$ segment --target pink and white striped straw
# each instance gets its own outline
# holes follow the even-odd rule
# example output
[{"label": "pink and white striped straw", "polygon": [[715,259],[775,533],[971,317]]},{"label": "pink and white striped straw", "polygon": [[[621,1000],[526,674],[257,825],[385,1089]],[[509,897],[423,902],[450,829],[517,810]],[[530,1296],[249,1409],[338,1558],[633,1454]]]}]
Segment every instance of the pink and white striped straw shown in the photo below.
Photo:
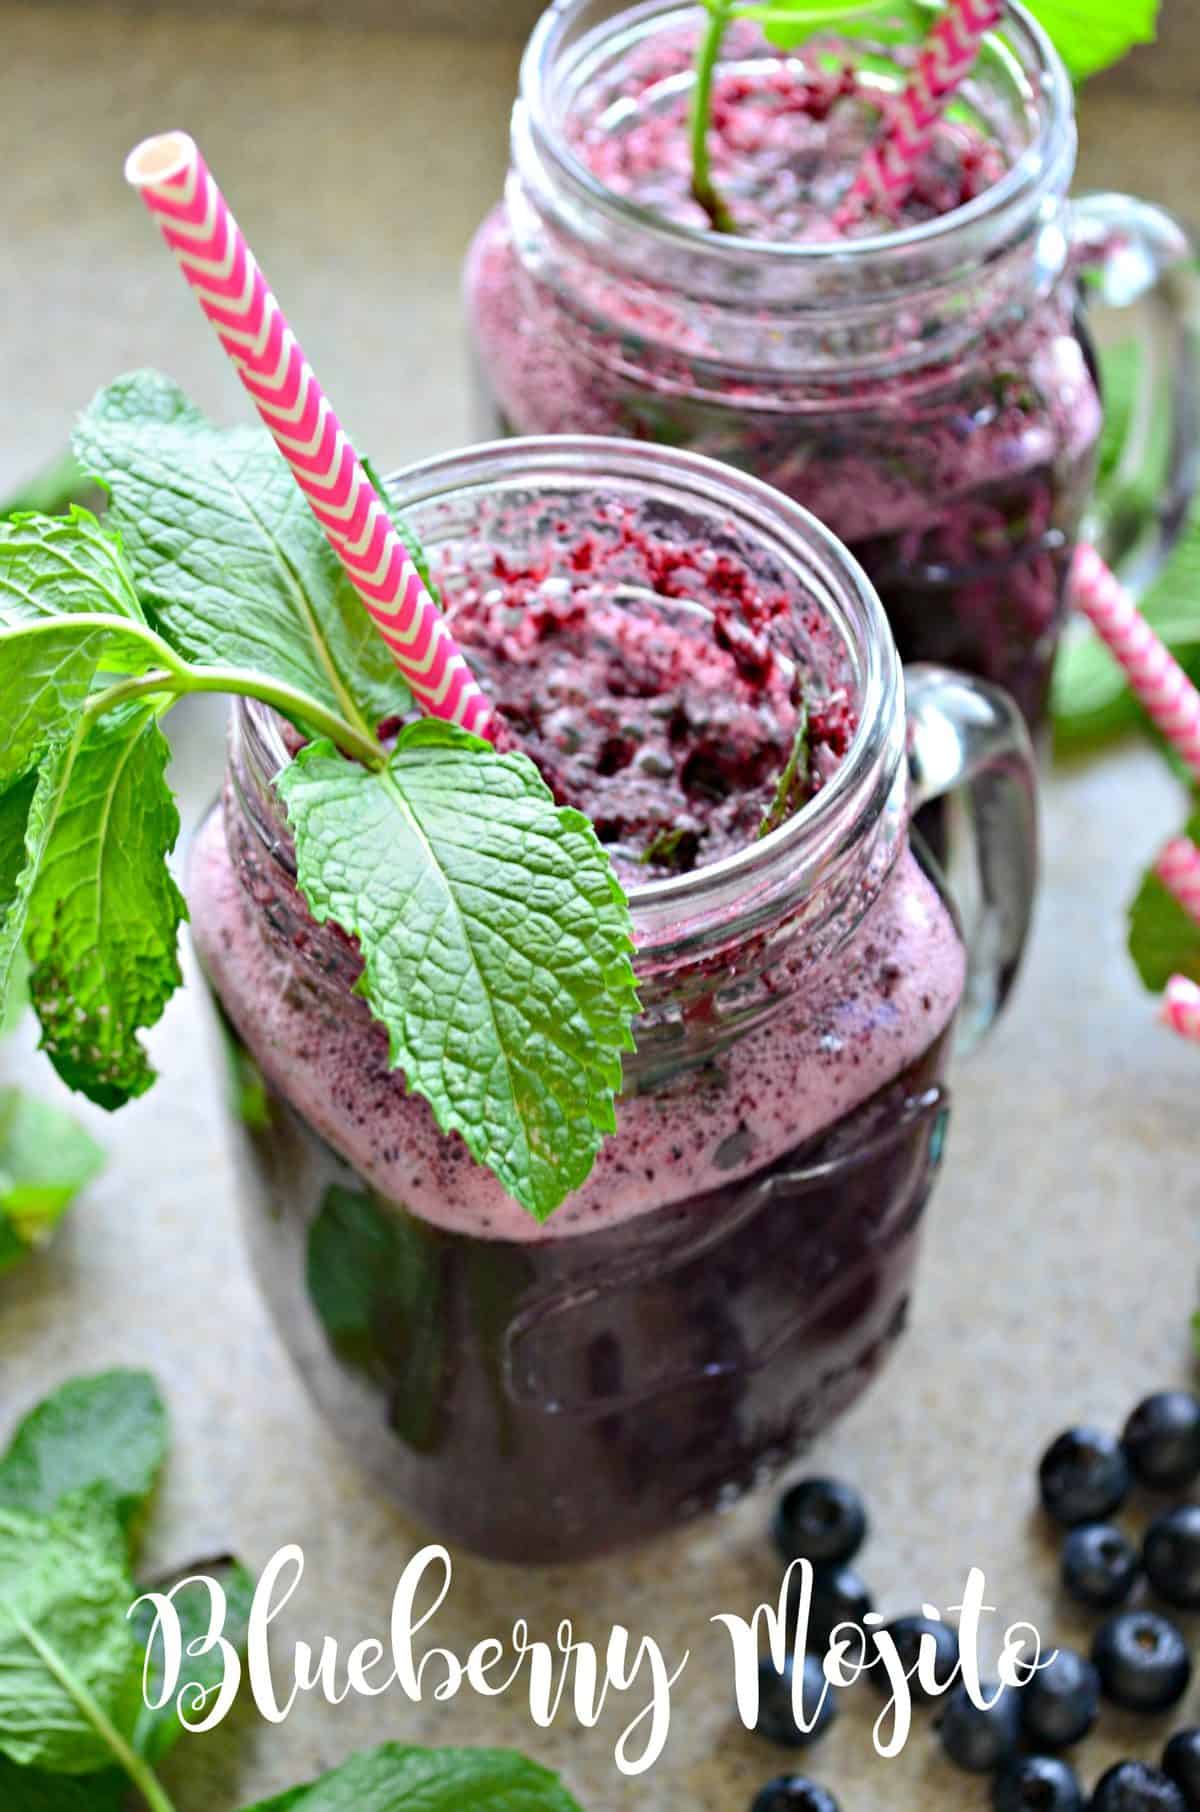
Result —
[{"label": "pink and white striped straw", "polygon": [[487,734],[492,712],[316,378],[193,139],[181,131],[146,139],[129,154],[124,172],[159,223],[163,236],[335,551],[425,713],[479,734]]},{"label": "pink and white striped straw", "polygon": [[1191,1041],[1200,1043],[1200,986],[1183,976],[1176,976],[1169,982],[1165,993],[1161,1013],[1162,1021],[1178,1034]]},{"label": "pink and white striped straw", "polygon": [[1082,545],[1076,552],[1072,575],[1074,597],[1125,672],[1133,690],[1160,731],[1200,781],[1200,693],[1138,610],[1131,596],[1110,571],[1093,547]]},{"label": "pink and white striped straw", "polygon": [[1178,903],[1200,926],[1200,849],[1188,837],[1181,837],[1168,844],[1157,861],[1154,872]]},{"label": "pink and white striped straw", "polygon": [[865,155],[853,185],[835,217],[835,224],[843,230],[857,223],[873,208],[892,214],[912,191],[916,168],[950,99],[974,67],[987,33],[998,25],[1003,15],[1003,0],[949,0],[947,11],[932,30],[910,84],[894,102],[884,133]]}]

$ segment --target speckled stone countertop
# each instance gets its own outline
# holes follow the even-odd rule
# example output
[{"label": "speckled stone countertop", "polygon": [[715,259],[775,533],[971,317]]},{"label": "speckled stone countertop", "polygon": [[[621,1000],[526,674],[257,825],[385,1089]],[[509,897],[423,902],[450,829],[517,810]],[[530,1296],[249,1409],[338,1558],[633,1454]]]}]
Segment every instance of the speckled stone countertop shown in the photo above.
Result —
[{"label": "speckled stone countertop", "polygon": [[[985,1567],[991,1603],[1068,1641],[1082,1632],[1055,1597],[1053,1552],[1031,1512],[1032,1464],[1050,1433],[1085,1416],[1113,1424],[1144,1389],[1186,1377],[1196,1271],[1198,1057],[1161,1032],[1122,955],[1123,910],[1135,872],[1179,824],[1179,795],[1154,757],[1132,748],[1049,780],[1045,810],[1046,884],[1032,956],[1008,1023],[961,1074],[949,1161],[929,1216],[925,1265],[910,1332],[884,1382],[820,1447],[814,1459],[867,1490],[877,1524],[863,1563],[887,1612],[956,1601],[969,1565]],[[0,491],[58,451],[72,410],[118,370],[150,362],[169,369],[218,416],[244,413],[238,389],[119,176],[122,152],[143,131],[184,123],[202,140],[326,380],[376,459],[394,464],[468,439],[471,413],[456,290],[462,250],[499,183],[516,48],[286,24],[85,7],[0,6],[0,143],[6,175],[0,297]],[[257,1566],[286,1541],[304,1545],[309,1569],[285,1633],[350,1641],[384,1630],[394,1582],[422,1536],[370,1490],[307,1403],[253,1290],[239,1241],[238,1200],[204,1003],[194,986],[176,1000],[152,1041],[164,1078],[152,1096],[99,1126],[112,1160],[50,1255],[0,1284],[0,1423],[68,1375],[117,1363],[148,1365],[162,1378],[173,1411],[175,1456],[149,1534],[152,1562],[236,1548]],[[548,1635],[566,1614],[595,1637],[620,1620],[693,1658],[679,1686],[669,1752],[648,1780],[622,1782],[611,1761],[620,1707],[593,1732],[534,1732],[519,1698],[414,1709],[404,1700],[302,1705],[280,1730],[243,1708],[222,1732],[182,1747],[165,1772],[180,1812],[229,1812],[380,1740],[515,1743],[562,1770],[589,1812],[739,1812],[780,1759],[734,1725],[726,1638],[706,1621],[717,1610],[746,1610],[774,1589],[762,1500],[685,1534],[586,1570],[518,1573],[461,1558],[436,1638],[457,1649],[524,1616]],[[853,1704],[812,1764],[851,1812],[983,1812],[984,1789],[944,1767],[924,1727],[896,1763],[872,1756],[870,1693]],[[1088,182],[1137,186],[1188,212],[1200,174],[1192,109],[1110,95],[1084,122]],[[221,759],[219,712],[180,713],[175,774],[189,827],[212,795]],[[1109,1716],[1088,1766],[1158,1737]],[[21,1043],[2,1057],[5,1073],[54,1086]]]}]

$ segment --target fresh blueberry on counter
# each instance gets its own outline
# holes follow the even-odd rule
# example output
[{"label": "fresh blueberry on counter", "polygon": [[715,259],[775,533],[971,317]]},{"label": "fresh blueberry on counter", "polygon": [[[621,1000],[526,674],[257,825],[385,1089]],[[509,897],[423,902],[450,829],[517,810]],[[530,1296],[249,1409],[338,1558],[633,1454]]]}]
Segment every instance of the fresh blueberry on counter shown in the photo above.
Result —
[{"label": "fresh blueberry on counter", "polygon": [[1141,1563],[1136,1548],[1117,1526],[1107,1523],[1087,1523],[1072,1529],[1064,1541],[1061,1563],[1062,1580],[1068,1593],[1079,1602],[1093,1609],[1114,1609],[1126,1602],[1139,1576]]},{"label": "fresh blueberry on counter", "polygon": [[1159,1597],[1173,1606],[1189,1610],[1200,1609],[1200,1504],[1183,1504],[1158,1516],[1147,1530],[1143,1545],[1143,1563],[1148,1580]]},{"label": "fresh blueberry on counter", "polygon": [[1101,1694],[1100,1678],[1095,1665],[1072,1650],[1064,1648],[1020,1690],[1020,1708],[1024,1736],[1036,1748],[1056,1751],[1077,1743],[1093,1728],[1099,1714]]},{"label": "fresh blueberry on counter", "polygon": [[[959,1685],[948,1697],[938,1724],[940,1738],[948,1758],[962,1769],[974,1773],[991,1773],[1003,1768],[1015,1758],[1020,1740],[1020,1716],[1019,1693],[1006,1689],[988,1710],[981,1710],[969,1697],[964,1686]],[[994,1682],[983,1686],[983,1696],[991,1700],[999,1689]]]},{"label": "fresh blueberry on counter", "polygon": [[864,1543],[869,1523],[862,1495],[851,1486],[830,1478],[807,1478],[790,1487],[780,1498],[773,1522],[773,1540],[786,1565],[803,1556],[815,1563],[837,1564],[851,1561]]},{"label": "fresh blueberry on counter", "polygon": [[1188,1812],[1200,1812],[1200,1729],[1194,1727],[1182,1730],[1173,1735],[1166,1745],[1162,1762],[1163,1770],[1178,1787],[1182,1793]]},{"label": "fresh blueberry on counter", "polygon": [[825,1788],[803,1777],[781,1777],[770,1783],[758,1794],[753,1803],[751,1812],[840,1812],[838,1802]]},{"label": "fresh blueberry on counter", "polygon": [[1060,1435],[1045,1452],[1038,1471],[1042,1505],[1055,1520],[1068,1527],[1105,1519],[1122,1506],[1131,1484],[1130,1466],[1120,1443],[1111,1435],[1091,1427],[1076,1427]]},{"label": "fresh blueberry on counter", "polygon": [[[873,1597],[862,1577],[849,1565],[815,1566],[808,1626],[808,1640],[811,1650],[825,1652],[831,1632],[840,1624],[847,1622],[860,1626],[873,1608]],[[789,1624],[798,1618],[803,1581],[798,1573],[793,1579],[789,1596]]]},{"label": "fresh blueberry on counter", "polygon": [[1186,1642],[1174,1624],[1151,1611],[1120,1612],[1106,1621],[1096,1634],[1091,1654],[1105,1695],[1117,1705],[1130,1710],[1153,1714],[1176,1704],[1186,1690],[1191,1676],[1191,1658]]},{"label": "fresh blueberry on counter", "polygon": [[793,1716],[792,1694],[793,1666],[790,1657],[781,1673],[770,1659],[764,1659],[759,1665],[759,1708],[755,1731],[767,1740],[784,1747],[803,1748],[819,1740],[836,1717],[838,1708],[834,1691],[827,1688],[821,1661],[814,1653],[805,1657],[801,1697],[806,1719],[814,1725],[810,1731],[803,1730]]},{"label": "fresh blueberry on counter", "polygon": [[1078,1777],[1069,1765],[1058,1758],[1041,1756],[1029,1756],[1017,1760],[996,1776],[993,1789],[993,1812],[1084,1812],[1085,1799]]},{"label": "fresh blueberry on counter", "polygon": [[1165,1773],[1140,1761],[1126,1761],[1118,1764],[1104,1775],[1095,1789],[1090,1805],[1090,1812],[1187,1812],[1186,1802],[1180,1790]]},{"label": "fresh blueberry on counter", "polygon": [[[959,1642],[956,1630],[939,1619],[930,1619],[920,1615],[908,1615],[892,1621],[880,1633],[891,1637],[904,1670],[909,1676],[909,1691],[914,1704],[932,1703],[939,1695],[928,1693],[917,1678],[914,1671],[918,1662],[922,1639],[926,1634],[931,1637],[935,1650],[934,1678],[942,1685],[952,1677],[959,1658]],[[889,1697],[893,1690],[892,1682],[882,1663],[877,1663],[868,1676],[882,1696]]]},{"label": "fresh blueberry on counter", "polygon": [[1172,1390],[1154,1394],[1143,1401],[1131,1414],[1123,1433],[1123,1445],[1133,1471],[1141,1483],[1155,1490],[1184,1489],[1200,1476],[1200,1399],[1188,1391]]}]

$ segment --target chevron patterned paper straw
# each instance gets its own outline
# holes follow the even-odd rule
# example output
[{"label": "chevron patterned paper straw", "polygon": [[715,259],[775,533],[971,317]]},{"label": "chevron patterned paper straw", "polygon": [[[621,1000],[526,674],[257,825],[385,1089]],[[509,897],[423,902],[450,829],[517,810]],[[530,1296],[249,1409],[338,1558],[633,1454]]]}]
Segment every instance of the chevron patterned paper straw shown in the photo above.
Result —
[{"label": "chevron patterned paper straw", "polygon": [[194,141],[180,131],[145,140],[130,153],[125,168],[127,180],[138,189],[265,423],[424,712],[485,736],[493,714],[313,372]]},{"label": "chevron patterned paper straw", "polygon": [[1074,597],[1126,673],[1132,689],[1161,732],[1200,782],[1200,693],[1137,609],[1136,604],[1093,548],[1084,545],[1077,550],[1072,575]]},{"label": "chevron patterned paper straw", "polygon": [[1200,986],[1181,976],[1176,976],[1169,982],[1164,998],[1161,1016],[1164,1023],[1183,1037],[1195,1042],[1200,1042]]},{"label": "chevron patterned paper straw", "polygon": [[1200,850],[1187,836],[1173,840],[1163,851],[1155,867],[1156,875],[1181,906],[1200,924]]},{"label": "chevron patterned paper straw", "polygon": [[975,65],[986,34],[1000,22],[1003,12],[1002,0],[950,0],[946,12],[933,29],[910,84],[894,103],[890,118],[880,140],[867,152],[853,185],[834,220],[842,230],[852,226],[874,208],[891,215],[910,194],[917,166],[949,101]]}]

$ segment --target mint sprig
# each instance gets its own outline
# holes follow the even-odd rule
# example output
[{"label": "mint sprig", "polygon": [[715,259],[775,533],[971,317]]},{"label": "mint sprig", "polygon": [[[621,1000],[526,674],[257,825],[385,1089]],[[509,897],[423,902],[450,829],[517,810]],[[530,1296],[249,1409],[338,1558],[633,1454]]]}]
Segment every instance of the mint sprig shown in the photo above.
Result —
[{"label": "mint sprig", "polygon": [[78,509],[65,521],[24,517],[0,523],[0,686],[12,731],[0,763],[0,989],[24,948],[45,1049],[66,1081],[109,1109],[145,1091],[155,1078],[139,1034],[156,1023],[180,980],[176,937],[186,909],[167,865],[179,830],[160,722],[178,698],[204,691],[254,698],[288,717],[311,741],[278,780],[295,840],[300,887],[313,913],[357,937],[365,961],[360,991],[387,1032],[393,1065],[521,1205],[542,1220],[587,1176],[605,1132],[610,1132],[636,1005],[629,910],[591,824],[556,804],[531,762],[434,723],[410,724],[392,749],[379,742],[379,727],[412,714],[411,694],[268,436],[258,431],[214,429],[169,380],[142,372],[99,395],[79,425],[77,452],[111,494],[104,522]]},{"label": "mint sprig", "polygon": [[[147,1653],[154,1617],[148,1604],[128,1614],[139,1592],[132,1582],[133,1536],[165,1458],[165,1415],[155,1382],[145,1373],[123,1371],[70,1381],[27,1415],[0,1463],[0,1806],[7,1812],[127,1812],[131,1785],[149,1812],[177,1812],[155,1770],[182,1733],[177,1698],[153,1713],[142,1699],[142,1670],[148,1666],[151,1697],[161,1696],[161,1645]],[[356,1756],[319,1778],[248,1808],[247,1812],[530,1812],[581,1812],[556,1775],[514,1752],[483,1749],[421,1749],[393,1743]],[[191,1653],[191,1644],[208,1632],[209,1606],[207,1589],[186,1587],[173,1600],[180,1619],[187,1703],[221,1685],[222,1658]],[[147,1589],[170,1592],[178,1579],[202,1575],[219,1581],[228,1602],[223,1635],[243,1654],[255,1581],[235,1559],[197,1562]]]}]

